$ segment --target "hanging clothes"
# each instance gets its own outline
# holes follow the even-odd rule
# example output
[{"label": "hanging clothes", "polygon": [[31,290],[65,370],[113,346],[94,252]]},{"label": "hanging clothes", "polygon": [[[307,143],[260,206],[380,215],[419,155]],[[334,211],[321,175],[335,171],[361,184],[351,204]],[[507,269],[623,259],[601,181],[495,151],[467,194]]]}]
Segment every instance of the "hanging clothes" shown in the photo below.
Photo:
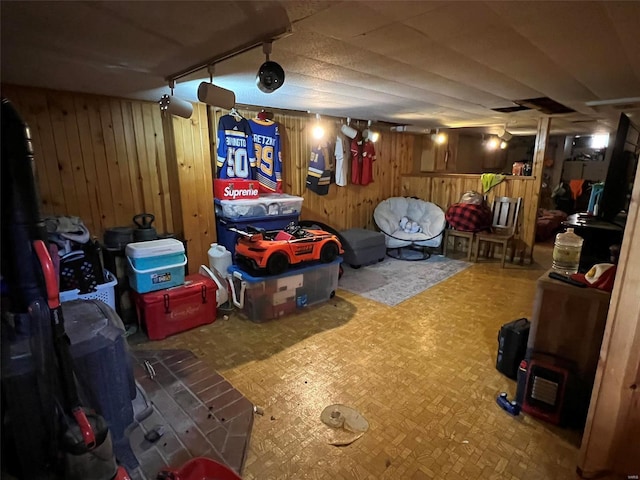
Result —
[{"label": "hanging clothes", "polygon": [[246,179],[255,179],[256,173],[256,167],[255,150],[251,128],[248,121],[244,117],[229,115],[225,115],[219,118],[217,137],[218,137],[217,156],[217,177],[223,179],[237,178]]},{"label": "hanging clothes", "polygon": [[332,159],[330,155],[328,145],[324,144],[315,146],[311,152],[308,173],[306,180],[306,185],[308,189],[320,195],[324,195],[328,194],[333,170]]},{"label": "hanging clothes", "polygon": [[279,129],[278,124],[272,120],[256,118],[249,121],[254,145],[257,168],[256,176],[261,190],[267,193],[282,193],[282,164]]},{"label": "hanging clothes", "polygon": [[354,184],[359,185],[361,181],[362,163],[362,142],[358,140],[358,136],[351,141],[350,154],[351,152],[351,183]]},{"label": "hanging clothes", "polygon": [[572,198],[573,200],[577,200],[579,198],[582,193],[585,180],[583,179],[575,179],[569,181],[569,187],[571,191]]},{"label": "hanging clothes", "polygon": [[363,146],[362,153],[362,164],[361,181],[361,185],[367,185],[373,182],[373,163],[376,159],[374,143],[370,141],[366,141]]},{"label": "hanging clothes", "polygon": [[483,193],[487,193],[494,187],[500,183],[505,179],[505,175],[499,174],[487,173],[481,174],[481,181],[483,188]]},{"label": "hanging clothes", "polygon": [[337,134],[335,148],[335,166],[336,164],[335,181],[336,185],[343,187],[347,185],[348,179],[348,156],[349,154],[347,137],[340,133]]}]

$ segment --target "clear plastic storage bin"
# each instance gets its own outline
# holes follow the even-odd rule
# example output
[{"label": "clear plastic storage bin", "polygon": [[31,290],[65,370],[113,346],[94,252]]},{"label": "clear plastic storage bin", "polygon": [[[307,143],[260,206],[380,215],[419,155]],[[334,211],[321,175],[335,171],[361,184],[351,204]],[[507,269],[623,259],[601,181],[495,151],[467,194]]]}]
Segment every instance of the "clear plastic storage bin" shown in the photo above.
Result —
[{"label": "clear plastic storage bin", "polygon": [[339,270],[342,260],[339,256],[334,262],[325,264],[315,264],[289,270],[284,274],[276,276],[259,277],[253,276],[234,265],[228,268],[233,280],[233,287],[236,293],[236,298],[246,316],[254,322],[262,322],[281,317],[306,307],[326,301],[334,296],[338,287]]},{"label": "clear plastic storage bin", "polygon": [[253,218],[269,216],[288,215],[296,215],[300,213],[303,201],[302,197],[273,193],[275,194],[261,194],[257,199],[226,200],[215,199],[215,207],[216,215],[228,218]]}]

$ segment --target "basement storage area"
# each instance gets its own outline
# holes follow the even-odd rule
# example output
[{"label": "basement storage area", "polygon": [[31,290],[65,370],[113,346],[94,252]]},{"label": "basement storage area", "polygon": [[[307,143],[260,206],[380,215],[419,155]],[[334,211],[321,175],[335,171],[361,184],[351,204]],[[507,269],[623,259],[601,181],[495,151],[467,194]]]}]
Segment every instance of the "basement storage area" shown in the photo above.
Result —
[{"label": "basement storage area", "polygon": [[640,414],[636,384],[640,369],[638,278],[640,267],[638,224],[640,128],[640,70],[631,60],[640,43],[628,20],[640,17],[638,2],[307,2],[301,1],[110,2],[2,2],[2,16],[2,211],[1,306],[2,478],[23,480],[280,479],[509,479],[638,478]]}]

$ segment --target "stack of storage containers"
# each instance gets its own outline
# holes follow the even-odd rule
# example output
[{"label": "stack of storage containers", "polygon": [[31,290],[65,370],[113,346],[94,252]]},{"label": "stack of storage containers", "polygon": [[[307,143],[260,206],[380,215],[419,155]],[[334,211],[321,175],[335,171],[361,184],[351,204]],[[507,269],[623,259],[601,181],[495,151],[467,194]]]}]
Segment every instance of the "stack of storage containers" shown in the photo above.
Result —
[{"label": "stack of storage containers", "polygon": [[238,234],[228,229],[235,228],[239,230],[244,230],[249,226],[271,230],[282,229],[292,222],[298,223],[303,200],[302,197],[274,193],[272,194],[261,194],[256,198],[233,199],[218,198],[214,200],[215,205],[217,236],[218,243],[224,246],[234,255]]},{"label": "stack of storage containers", "polygon": [[199,274],[185,276],[185,267],[187,260],[183,243],[174,239],[163,239],[144,242],[129,243],[125,250],[129,265],[128,271],[129,283],[134,291],[133,298],[136,305],[139,322],[145,325],[148,337],[152,340],[157,340],[182,331],[215,321],[216,309],[216,283],[209,278]]},{"label": "stack of storage containers", "polygon": [[[240,308],[251,321],[260,322],[278,318],[294,312],[299,309],[328,300],[336,293],[341,257],[332,262],[324,264],[304,264],[300,267],[294,267],[277,276],[256,276],[254,272],[245,271],[237,265],[232,265],[228,270],[231,277],[231,286],[235,292],[235,305]],[[303,201],[302,197],[273,193],[259,193],[255,181],[238,179],[228,180],[215,179],[214,184],[215,208],[218,248],[223,245],[232,255],[235,263],[236,244],[239,234],[229,229],[245,230],[249,227],[271,230],[283,229],[291,223],[298,223]]]}]

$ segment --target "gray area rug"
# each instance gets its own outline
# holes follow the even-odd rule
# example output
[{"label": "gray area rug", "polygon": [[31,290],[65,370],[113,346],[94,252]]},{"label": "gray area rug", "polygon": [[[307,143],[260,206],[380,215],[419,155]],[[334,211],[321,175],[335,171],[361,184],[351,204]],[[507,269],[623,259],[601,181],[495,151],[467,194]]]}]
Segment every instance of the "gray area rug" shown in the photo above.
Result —
[{"label": "gray area rug", "polygon": [[394,306],[435,285],[469,267],[472,263],[434,255],[430,259],[422,261],[406,261],[398,260],[388,257],[382,262],[368,266],[364,266],[359,269],[354,269],[343,263],[344,273],[339,282],[339,287],[362,296],[390,306]]}]

